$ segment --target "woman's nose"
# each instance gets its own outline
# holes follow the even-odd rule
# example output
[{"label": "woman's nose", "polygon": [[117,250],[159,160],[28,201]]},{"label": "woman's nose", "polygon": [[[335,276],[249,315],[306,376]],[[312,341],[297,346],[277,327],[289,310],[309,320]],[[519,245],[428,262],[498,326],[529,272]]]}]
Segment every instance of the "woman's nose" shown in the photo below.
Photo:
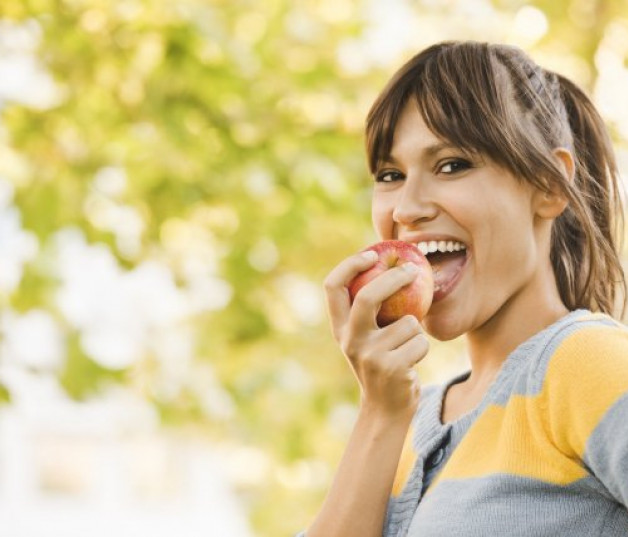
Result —
[{"label": "woman's nose", "polygon": [[428,221],[436,217],[438,211],[436,203],[429,198],[425,189],[418,188],[417,185],[413,185],[408,181],[400,191],[393,210],[392,217],[395,223],[403,225],[410,225],[420,221]]}]

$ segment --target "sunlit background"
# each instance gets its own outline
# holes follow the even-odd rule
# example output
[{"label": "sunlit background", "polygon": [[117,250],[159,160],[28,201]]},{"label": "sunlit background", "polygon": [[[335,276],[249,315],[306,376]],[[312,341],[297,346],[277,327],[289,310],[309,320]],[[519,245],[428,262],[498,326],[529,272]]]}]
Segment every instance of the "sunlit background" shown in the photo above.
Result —
[{"label": "sunlit background", "polygon": [[[370,185],[363,153],[362,127],[366,111],[389,76],[406,59],[425,46],[447,38],[501,41],[522,46],[541,64],[572,77],[590,92],[609,124],[623,169],[628,169],[628,0],[493,0],[2,0],[0,7],[0,453],[0,533],[6,537],[72,536],[288,537],[311,522],[326,491],[356,415],[357,387],[328,331],[320,281],[337,262],[375,240],[369,221]],[[441,382],[467,367],[462,341],[437,343],[419,371],[424,382]]]}]

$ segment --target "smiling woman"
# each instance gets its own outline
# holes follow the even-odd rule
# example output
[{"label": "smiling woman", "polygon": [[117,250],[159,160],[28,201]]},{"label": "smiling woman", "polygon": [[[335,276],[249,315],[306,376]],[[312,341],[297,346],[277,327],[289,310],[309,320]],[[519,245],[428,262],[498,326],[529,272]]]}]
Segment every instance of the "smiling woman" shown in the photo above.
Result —
[{"label": "smiling woman", "polygon": [[[586,95],[568,79],[537,65],[518,48],[474,42],[446,42],[425,49],[398,71],[373,105],[366,126],[368,160],[374,180],[372,214],[374,227],[382,241],[399,240],[417,245],[430,261],[435,283],[432,305],[421,322],[409,315],[381,328],[375,321],[382,302],[412,281],[414,275],[394,267],[373,278],[350,303],[346,285],[376,262],[357,255],[340,262],[324,280],[333,333],[361,386],[361,402],[357,422],[327,499],[306,537],[413,537],[511,535],[620,537],[628,532],[628,436],[619,424],[628,412],[628,330],[611,316],[625,304],[626,285],[615,238],[623,223],[619,180],[613,151],[602,120]],[[420,387],[414,365],[429,355],[424,331],[440,341],[465,336],[471,369],[440,386]]]},{"label": "smiling woman", "polygon": [[[379,236],[414,242],[430,242],[453,240],[466,246],[456,254],[441,254],[438,259],[432,259],[436,286],[433,305],[425,321],[425,329],[440,340],[449,340],[471,330],[500,307],[518,289],[522,306],[538,302],[542,285],[552,276],[549,264],[540,263],[546,247],[544,243],[538,243],[535,236],[543,232],[549,238],[551,220],[543,217],[535,226],[533,220],[539,209],[547,212],[546,204],[539,205],[535,198],[534,187],[525,182],[517,181],[512,173],[489,158],[476,153],[463,159],[465,153],[459,148],[441,144],[436,136],[427,127],[414,102],[409,102],[404,107],[397,124],[389,157],[377,166],[388,170],[393,164],[399,178],[393,182],[384,183],[376,179],[372,204],[374,224]],[[547,306],[559,311],[560,300],[556,292],[546,298]],[[564,204],[557,199],[551,216],[563,209]],[[457,302],[456,315],[452,314],[452,301]],[[465,162],[455,168],[451,164]]]}]

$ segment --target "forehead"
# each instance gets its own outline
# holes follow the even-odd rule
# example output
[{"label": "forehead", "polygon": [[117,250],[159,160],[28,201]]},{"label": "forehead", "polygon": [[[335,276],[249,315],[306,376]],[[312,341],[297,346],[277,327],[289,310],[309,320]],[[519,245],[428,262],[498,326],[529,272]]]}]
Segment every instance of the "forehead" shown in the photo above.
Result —
[{"label": "forehead", "polygon": [[389,157],[394,160],[403,155],[411,155],[417,153],[434,154],[444,149],[455,147],[451,143],[435,135],[428,127],[414,102],[408,102],[404,107],[398,118],[394,132],[391,149]]}]

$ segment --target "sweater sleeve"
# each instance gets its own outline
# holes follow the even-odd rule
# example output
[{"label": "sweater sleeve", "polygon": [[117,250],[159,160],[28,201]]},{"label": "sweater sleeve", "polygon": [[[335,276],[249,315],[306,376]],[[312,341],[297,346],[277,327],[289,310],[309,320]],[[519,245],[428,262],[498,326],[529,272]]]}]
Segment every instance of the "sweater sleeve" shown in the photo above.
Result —
[{"label": "sweater sleeve", "polygon": [[549,362],[541,397],[546,408],[546,424],[553,442],[565,455],[581,463],[593,476],[597,478],[616,501],[628,507],[628,331],[617,326],[606,325],[585,328],[572,334],[562,341]]}]

